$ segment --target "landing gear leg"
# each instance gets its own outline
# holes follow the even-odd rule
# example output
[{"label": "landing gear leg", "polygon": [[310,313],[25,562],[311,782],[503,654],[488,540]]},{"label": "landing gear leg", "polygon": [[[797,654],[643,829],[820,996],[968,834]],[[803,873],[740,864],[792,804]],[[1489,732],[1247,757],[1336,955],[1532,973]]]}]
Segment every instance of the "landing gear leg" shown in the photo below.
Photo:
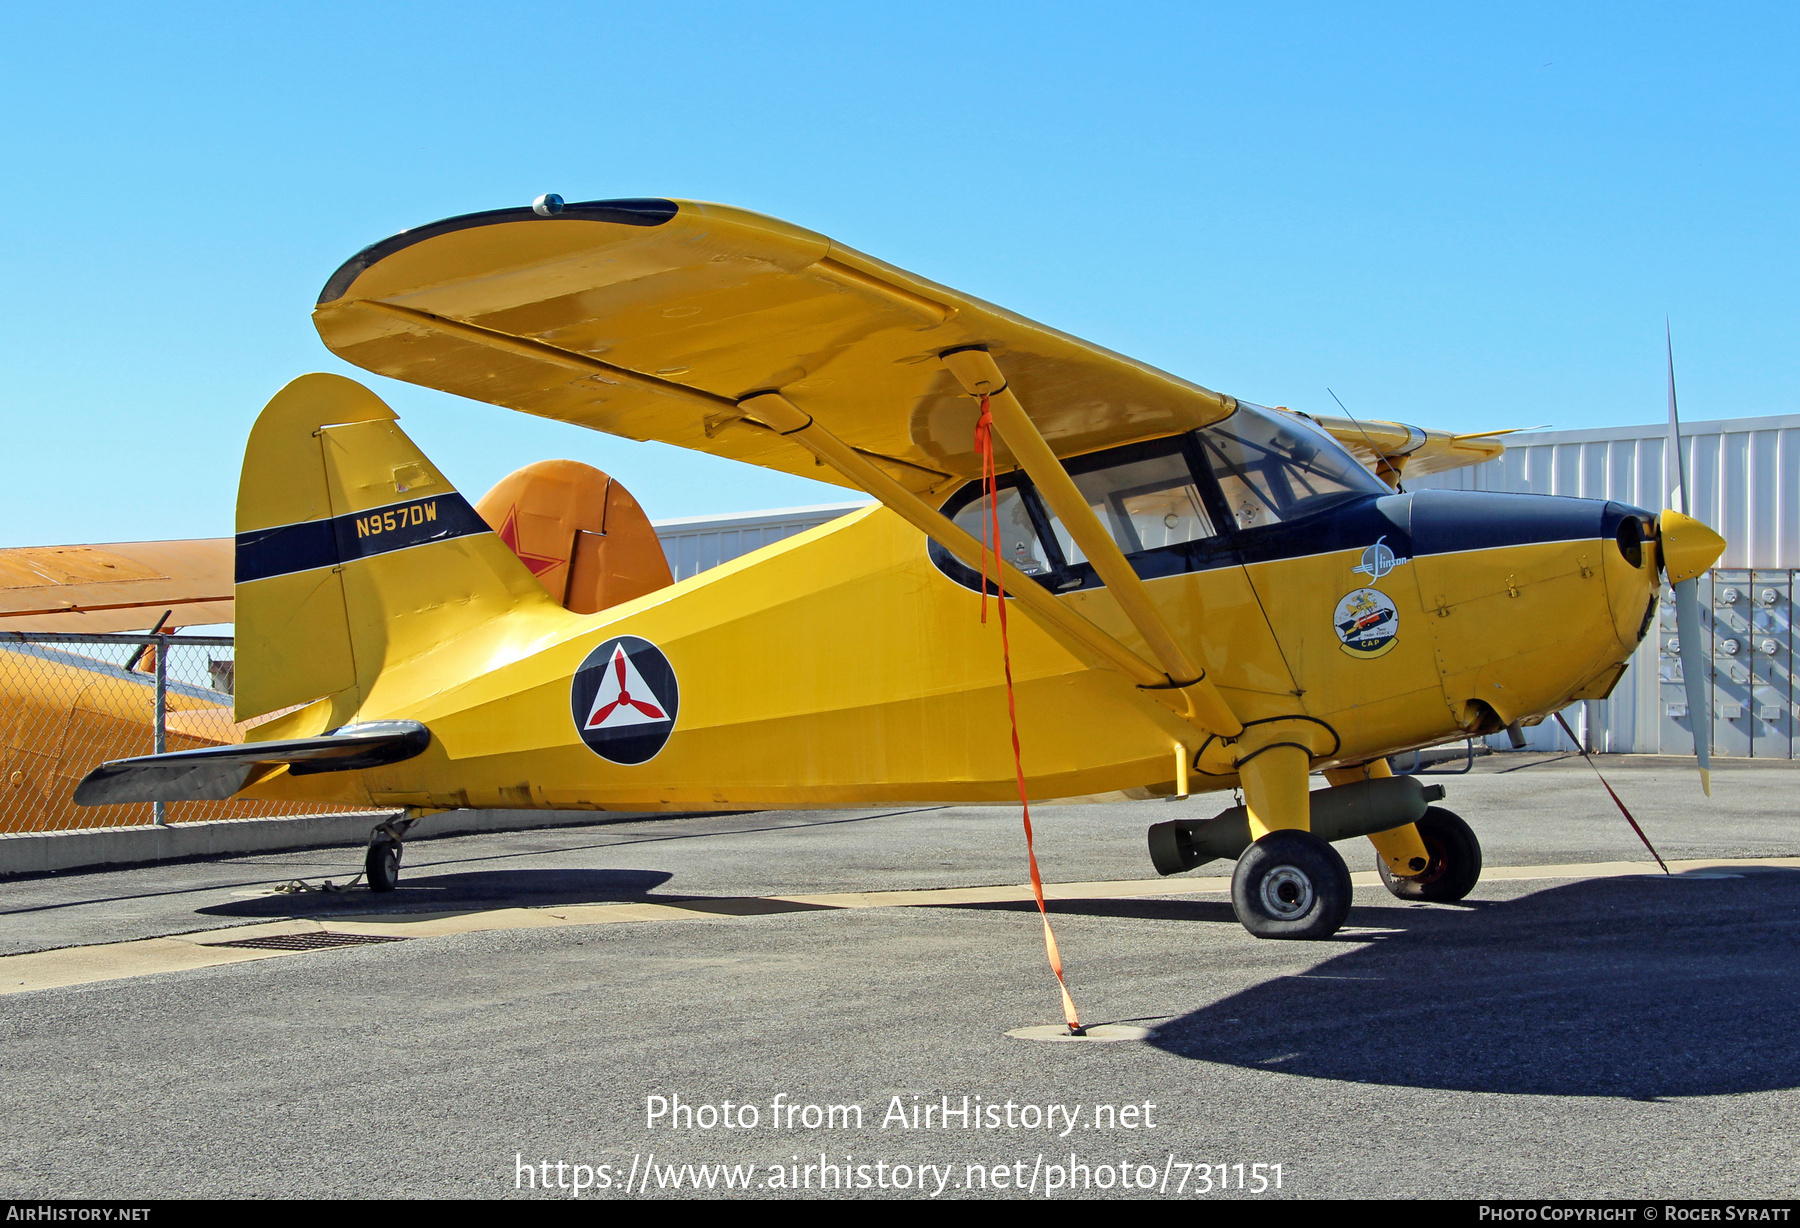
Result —
[{"label": "landing gear leg", "polygon": [[1259,938],[1322,939],[1337,931],[1346,919],[1352,898],[1350,874],[1340,855],[1325,841],[1311,833],[1307,778],[1310,761],[1307,750],[1279,745],[1257,755],[1240,769],[1253,844],[1240,856],[1232,880],[1233,911],[1249,933]]},{"label": "landing gear leg", "polygon": [[402,841],[410,828],[420,816],[404,813],[380,824],[373,829],[365,859],[365,875],[371,892],[382,893],[394,891],[397,886],[402,855]]},{"label": "landing gear leg", "polygon": [[[1422,841],[1415,824],[1410,823],[1368,836],[1380,858],[1385,882],[1421,874],[1428,869],[1430,854]],[[1324,774],[1331,786],[1343,786],[1365,780],[1387,779],[1393,775],[1386,759],[1377,759],[1354,767],[1327,770]]]}]

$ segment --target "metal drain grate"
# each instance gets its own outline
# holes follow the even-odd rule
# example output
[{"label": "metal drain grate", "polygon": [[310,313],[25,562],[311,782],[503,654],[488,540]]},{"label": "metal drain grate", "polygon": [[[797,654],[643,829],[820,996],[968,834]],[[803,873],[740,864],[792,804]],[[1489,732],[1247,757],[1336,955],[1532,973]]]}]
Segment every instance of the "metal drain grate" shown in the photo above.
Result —
[{"label": "metal drain grate", "polygon": [[363,944],[407,941],[404,937],[329,932],[321,932],[269,935],[215,943],[209,945],[224,947],[296,951],[316,950]]}]

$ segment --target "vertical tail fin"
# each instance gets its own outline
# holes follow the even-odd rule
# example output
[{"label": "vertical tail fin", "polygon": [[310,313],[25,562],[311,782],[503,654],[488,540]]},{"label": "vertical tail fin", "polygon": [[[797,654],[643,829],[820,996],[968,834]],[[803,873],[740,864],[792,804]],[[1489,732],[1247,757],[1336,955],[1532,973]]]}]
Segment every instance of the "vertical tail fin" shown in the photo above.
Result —
[{"label": "vertical tail fin", "polygon": [[343,722],[361,706],[380,674],[519,607],[549,601],[533,576],[396,424],[397,416],[369,390],[341,376],[313,373],[290,382],[261,412],[248,441],[239,487],[236,551],[237,664],[236,717],[240,720],[328,697],[333,701],[322,728]]}]

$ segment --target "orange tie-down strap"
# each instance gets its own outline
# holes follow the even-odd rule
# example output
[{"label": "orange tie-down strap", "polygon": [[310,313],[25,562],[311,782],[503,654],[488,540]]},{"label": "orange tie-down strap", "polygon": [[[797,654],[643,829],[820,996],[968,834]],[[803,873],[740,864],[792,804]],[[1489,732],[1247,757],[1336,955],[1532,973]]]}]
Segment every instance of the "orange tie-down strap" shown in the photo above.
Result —
[{"label": "orange tie-down strap", "polygon": [[1666,875],[1670,874],[1669,868],[1625,804],[1603,775],[1587,750],[1559,711],[1553,715],[1579,753],[1593,770],[1617,807]]},{"label": "orange tie-down strap", "polygon": [[1004,589],[1002,544],[998,511],[997,480],[993,447],[993,427],[987,394],[980,400],[980,414],[975,430],[975,442],[982,461],[982,484],[988,512],[983,525],[981,620],[986,624],[988,591],[987,560],[990,550],[995,564],[994,584],[998,595],[997,603],[1015,775],[1021,806],[1031,885],[1042,923],[1047,956],[1059,985],[1063,1009],[1071,1036],[1085,1034],[1066,984],[1059,949],[1048,917],[1040,872],[1035,856],[1033,833],[1023,769],[1010,656],[1006,600]]}]

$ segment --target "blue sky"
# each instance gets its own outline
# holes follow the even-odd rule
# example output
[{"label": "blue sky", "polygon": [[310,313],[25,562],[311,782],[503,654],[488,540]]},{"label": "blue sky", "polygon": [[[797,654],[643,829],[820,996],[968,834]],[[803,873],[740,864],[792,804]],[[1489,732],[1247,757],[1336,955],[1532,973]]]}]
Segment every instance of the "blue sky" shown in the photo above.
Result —
[{"label": "blue sky", "polygon": [[1247,400],[1328,410],[1327,384],[1357,413],[1465,430],[1545,423],[1567,428],[1655,420],[1663,411],[1662,324],[1672,316],[1685,413],[1693,418],[1800,412],[1796,211],[1800,8],[1772,5],[1315,6],[1260,4],[264,5],[12,5],[0,11],[1,394],[9,456],[2,545],[228,534],[243,440],[258,408],[294,374],[333,369],[364,378],[402,414],[405,428],[471,497],[529,460],[568,455],[613,472],[660,518],[839,500],[844,491],[654,445],[635,444],[365,375],[328,355],[308,319],[319,286],[341,261],[371,241],[444,215],[525,203],[546,190],[574,199],[651,195],[718,200],[770,213]]}]

